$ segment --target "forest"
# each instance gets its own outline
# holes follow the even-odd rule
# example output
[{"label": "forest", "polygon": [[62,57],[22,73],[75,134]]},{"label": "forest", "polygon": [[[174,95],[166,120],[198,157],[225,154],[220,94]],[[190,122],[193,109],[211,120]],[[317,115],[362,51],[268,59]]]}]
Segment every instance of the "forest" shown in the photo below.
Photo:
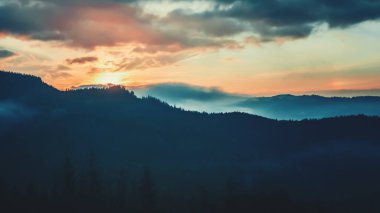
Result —
[{"label": "forest", "polygon": [[7,72],[0,72],[0,212],[7,212],[229,212],[380,212],[380,183],[380,142],[379,137],[380,117],[359,115],[295,121],[289,120],[275,120],[241,112],[225,113],[207,113],[188,111],[170,105],[156,98],[150,97],[139,98],[132,92],[120,86],[100,89],[87,89],[60,91],[46,84],[38,77]]}]

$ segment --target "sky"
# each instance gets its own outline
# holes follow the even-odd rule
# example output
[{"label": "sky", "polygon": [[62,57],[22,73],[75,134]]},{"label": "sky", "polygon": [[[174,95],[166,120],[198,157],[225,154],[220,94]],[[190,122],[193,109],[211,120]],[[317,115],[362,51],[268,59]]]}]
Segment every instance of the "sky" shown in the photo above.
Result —
[{"label": "sky", "polygon": [[363,94],[380,88],[380,0],[374,0],[189,0],[185,1],[163,0],[85,0],[81,1],[69,0],[0,0],[0,69],[40,76],[45,82],[63,90],[82,85],[114,83],[132,87],[142,87],[160,84],[179,83],[200,87],[213,88],[230,93],[254,95],[299,94],[317,94],[347,91]]}]

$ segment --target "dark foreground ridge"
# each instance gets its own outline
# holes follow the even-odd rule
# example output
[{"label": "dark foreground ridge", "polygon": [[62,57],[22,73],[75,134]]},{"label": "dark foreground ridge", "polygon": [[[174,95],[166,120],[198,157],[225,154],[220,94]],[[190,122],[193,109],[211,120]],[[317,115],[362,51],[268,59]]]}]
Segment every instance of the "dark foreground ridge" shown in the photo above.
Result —
[{"label": "dark foreground ridge", "polygon": [[39,78],[4,72],[0,72],[0,212],[301,212],[380,212],[380,183],[380,142],[379,138],[380,118],[363,116],[339,117],[319,120],[279,121],[242,113],[211,114],[185,111],[168,105],[155,98],[138,98],[132,93],[118,86],[105,89],[89,89],[69,91],[59,91],[43,83]]}]

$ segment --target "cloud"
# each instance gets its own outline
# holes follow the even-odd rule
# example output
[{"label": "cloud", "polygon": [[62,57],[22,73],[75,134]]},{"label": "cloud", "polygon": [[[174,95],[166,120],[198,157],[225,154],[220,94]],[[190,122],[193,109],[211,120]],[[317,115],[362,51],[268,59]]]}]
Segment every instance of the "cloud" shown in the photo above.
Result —
[{"label": "cloud", "polygon": [[[239,50],[248,44],[254,44],[259,47],[262,42],[285,41],[307,37],[322,23],[326,23],[332,28],[344,28],[368,20],[377,20],[380,16],[380,2],[372,0],[257,0],[213,0],[211,5],[209,1],[185,1],[189,4],[208,4],[201,10],[181,8],[179,1],[166,1],[179,7],[169,11],[163,15],[158,15],[146,10],[150,3],[158,3],[152,0],[143,1],[131,0],[88,0],[78,1],[70,0],[66,1],[54,0],[10,0],[0,3],[0,35],[11,35],[19,38],[46,41],[57,41],[64,46],[83,49],[92,51],[102,47],[119,47],[135,45],[131,55],[126,53],[124,59],[117,62],[119,70],[130,69],[145,69],[151,67],[167,66],[187,58],[204,52],[225,49]],[[94,61],[68,59],[67,64],[81,64]],[[240,41],[237,35],[243,35],[248,39]]]},{"label": "cloud", "polygon": [[215,5],[212,9],[201,12],[191,12],[184,10],[175,10],[168,14],[162,21],[171,26],[186,26],[186,31],[191,31],[196,35],[202,34],[211,38],[229,37],[244,33],[251,33],[257,37],[256,40],[263,42],[269,42],[278,40],[279,38],[286,39],[295,39],[307,37],[321,24],[327,23],[330,28],[345,28],[369,20],[377,20],[380,16],[380,2],[371,0],[344,1],[340,0],[268,0],[224,0],[220,1],[214,1]]},{"label": "cloud", "polygon": [[83,64],[93,62],[95,62],[99,59],[96,57],[91,56],[89,57],[83,57],[70,59],[66,59],[66,62],[71,65],[74,64]]},{"label": "cloud", "polygon": [[[115,70],[147,69],[170,65],[203,52],[216,50],[221,48],[234,49],[242,48],[240,44],[232,39],[220,38],[210,38],[203,36],[193,36],[192,32],[183,29],[183,25],[170,26],[170,28],[166,28],[163,20],[151,14],[147,14],[132,1],[80,1],[40,1],[39,5],[33,5],[31,0],[11,3],[0,6],[0,10],[6,11],[4,17],[6,24],[0,25],[0,31],[18,36],[23,35],[27,39],[36,39],[46,41],[57,40],[67,46],[77,48],[84,48],[88,50],[94,50],[98,47],[116,47],[135,46],[130,54],[125,49],[123,59],[118,59],[113,62],[116,66]],[[82,64],[96,60],[85,57],[76,59],[66,59],[67,64]],[[209,24],[217,25],[218,19]],[[215,30],[223,31],[222,26]]]},{"label": "cloud", "polygon": [[26,117],[32,114],[32,110],[28,109],[30,108],[25,107],[20,104],[9,101],[0,101],[0,117],[5,118],[13,118],[15,119],[21,117]]},{"label": "cloud", "polygon": [[210,88],[200,87],[179,83],[168,83],[166,84],[160,84],[139,88],[136,90],[138,94],[143,95],[149,95],[153,96],[167,100],[175,101],[179,102],[187,100],[204,101],[218,101],[228,99],[234,97],[238,97],[238,95],[233,95],[226,93],[222,91],[217,88]]},{"label": "cloud", "polygon": [[247,30],[245,25],[237,20],[231,19],[223,19],[216,17],[210,17],[206,18],[199,14],[192,14],[182,10],[175,10],[167,15],[162,21],[176,27],[183,28],[181,27],[186,26],[188,30],[194,31],[194,33],[202,33],[209,36],[221,37],[233,35],[237,34],[243,31]]},{"label": "cloud", "polygon": [[[136,43],[153,44],[160,43],[164,44],[168,42],[164,36],[157,30],[152,29],[149,25],[149,20],[141,14],[141,11],[136,8],[131,7],[127,5],[113,5],[101,6],[88,5],[69,8],[55,19],[54,24],[68,44],[75,46],[90,48],[97,46],[113,46],[125,43]],[[66,14],[70,14],[69,18]]]},{"label": "cloud", "polygon": [[31,117],[36,113],[35,110],[29,108],[18,103],[11,101],[0,101],[0,132],[10,129],[12,127],[17,123],[22,122],[22,121]]},{"label": "cloud", "polygon": [[122,62],[116,65],[118,66],[117,70],[122,70],[143,69],[160,67],[168,65],[170,65],[181,60],[180,56],[177,57],[173,56],[158,56],[154,57],[149,57],[145,58],[145,57],[138,58],[134,57],[135,58],[124,58]]},{"label": "cloud", "polygon": [[145,12],[138,1],[107,0],[63,1],[37,1],[26,0],[22,1],[8,1],[0,5],[0,32],[28,36],[33,39],[48,40],[61,40],[70,45],[88,48],[92,48],[96,46],[113,46],[122,43],[140,43],[152,45],[161,45],[180,44],[184,47],[200,46],[199,40],[203,40],[207,45],[217,42],[218,39],[246,32],[254,33],[262,41],[271,41],[278,37],[302,38],[308,36],[319,23],[326,23],[331,27],[347,27],[364,21],[378,19],[380,15],[380,2],[371,0],[350,0],[346,1],[338,0],[257,0],[253,1],[243,0],[230,0],[214,1],[214,7],[201,12],[187,11],[183,9],[179,9],[172,11],[164,17],[159,17]]},{"label": "cloud", "polygon": [[124,2],[118,1],[81,1],[80,3],[75,1],[39,1],[41,5],[33,5],[31,1],[26,0],[21,2],[11,1],[0,6],[0,32],[16,35],[25,35],[32,39],[45,40],[59,40],[64,42],[69,45],[90,48],[97,46],[112,46],[121,43],[135,42],[150,43],[156,40],[164,43],[164,38],[159,38],[158,32],[149,28],[149,20],[145,20],[139,9],[130,6]]},{"label": "cloud", "polygon": [[58,65],[56,68],[56,70],[62,71],[63,70],[70,70],[70,68],[64,65]]},{"label": "cloud", "polygon": [[0,60],[2,58],[6,58],[16,55],[15,53],[7,50],[1,49],[0,50]]},{"label": "cloud", "polygon": [[49,70],[48,71],[46,76],[43,77],[47,77],[55,79],[59,78],[63,79],[67,79],[73,77],[70,73],[66,72],[70,70],[72,70],[68,67],[63,65],[59,65]]},{"label": "cloud", "polygon": [[49,17],[52,17],[56,9],[50,8],[52,9],[43,8],[34,6],[22,5],[15,1],[11,1],[7,4],[0,4],[0,32],[7,34],[20,35],[24,36],[33,37],[40,34],[46,33],[49,29]]},{"label": "cloud", "polygon": [[228,112],[239,111],[239,108],[232,105],[247,99],[247,97],[239,95],[229,94],[222,91],[217,88],[209,88],[201,87],[179,83],[167,83],[163,84],[151,85],[133,88],[129,88],[134,91],[137,96],[152,96],[164,101],[169,104],[177,106],[187,110],[199,111],[203,112],[203,111],[212,113],[213,112]]},{"label": "cloud", "polygon": [[223,0],[219,1],[219,7],[212,11],[207,11],[202,14],[197,14],[205,18],[228,18],[245,22],[251,25],[251,31],[257,33],[264,40],[270,40],[277,36],[299,38],[307,36],[312,32],[315,26],[320,23],[327,23],[331,28],[339,27],[344,28],[365,21],[378,19],[380,16],[380,2],[371,0],[350,0],[346,1],[340,0],[284,0],[280,1],[276,0],[257,0],[253,1],[247,0]]}]

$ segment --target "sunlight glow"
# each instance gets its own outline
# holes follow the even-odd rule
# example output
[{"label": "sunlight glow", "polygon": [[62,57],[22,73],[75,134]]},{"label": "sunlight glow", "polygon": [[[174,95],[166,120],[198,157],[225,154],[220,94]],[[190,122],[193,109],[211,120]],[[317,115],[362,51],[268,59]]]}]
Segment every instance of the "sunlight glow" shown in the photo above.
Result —
[{"label": "sunlight glow", "polygon": [[107,72],[102,73],[98,74],[96,78],[95,79],[95,83],[98,84],[115,84],[120,85],[124,83],[125,73]]}]

